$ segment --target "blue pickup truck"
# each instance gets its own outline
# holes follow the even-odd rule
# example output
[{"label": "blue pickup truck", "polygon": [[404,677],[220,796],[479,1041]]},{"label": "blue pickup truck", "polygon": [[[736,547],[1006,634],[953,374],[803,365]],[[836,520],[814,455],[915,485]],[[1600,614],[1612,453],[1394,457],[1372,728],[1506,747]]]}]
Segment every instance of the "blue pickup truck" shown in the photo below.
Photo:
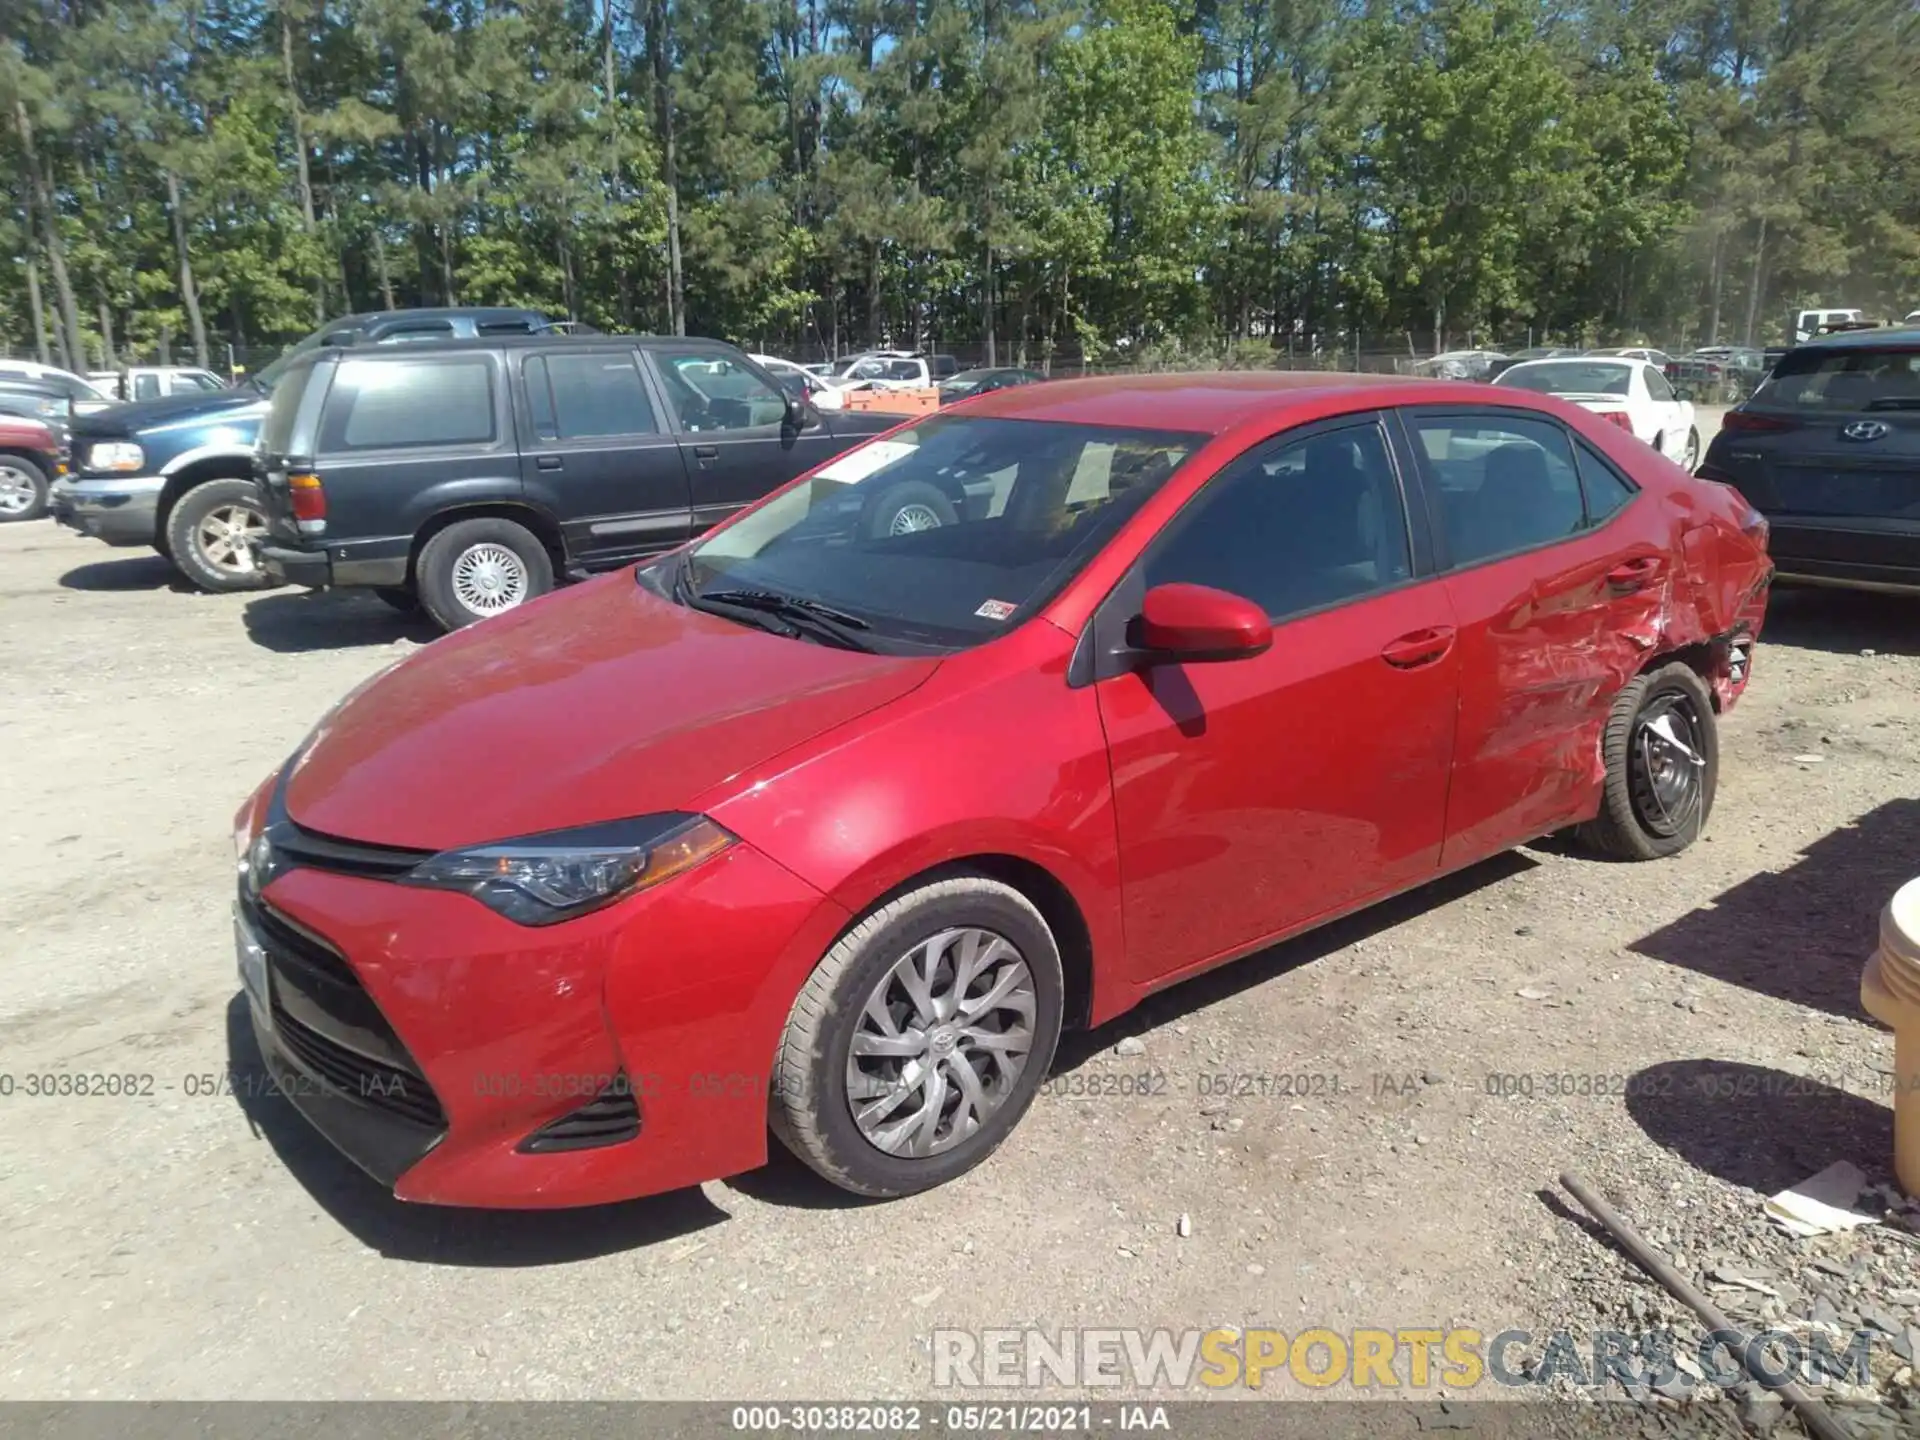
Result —
[{"label": "blue pickup truck", "polygon": [[123,404],[76,418],[72,427],[73,476],[53,486],[51,505],[57,522],[112,545],[152,547],[168,558],[183,577],[201,589],[219,592],[262,588],[274,582],[260,565],[258,546],[266,537],[266,521],[252,477],[253,448],[276,381],[291,358],[324,345],[387,344],[542,332],[555,323],[537,312],[506,308],[440,308],[387,311],[348,316],[313,332],[261,373],[230,389]]}]

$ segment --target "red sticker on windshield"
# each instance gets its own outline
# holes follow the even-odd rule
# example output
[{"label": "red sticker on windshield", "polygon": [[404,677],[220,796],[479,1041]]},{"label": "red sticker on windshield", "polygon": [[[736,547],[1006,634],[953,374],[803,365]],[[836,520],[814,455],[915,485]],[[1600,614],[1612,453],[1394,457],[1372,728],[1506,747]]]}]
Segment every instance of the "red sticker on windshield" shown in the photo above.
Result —
[{"label": "red sticker on windshield", "polygon": [[998,621],[1005,620],[1015,613],[1017,606],[1007,602],[989,599],[981,604],[974,613],[980,617]]}]

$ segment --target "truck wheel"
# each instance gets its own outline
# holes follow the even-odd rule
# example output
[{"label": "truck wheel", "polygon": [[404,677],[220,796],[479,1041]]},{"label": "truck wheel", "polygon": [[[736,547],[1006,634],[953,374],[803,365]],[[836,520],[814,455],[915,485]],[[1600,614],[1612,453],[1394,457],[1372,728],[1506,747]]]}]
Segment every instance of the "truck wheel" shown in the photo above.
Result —
[{"label": "truck wheel", "polygon": [[0,523],[22,522],[40,518],[47,513],[49,489],[47,477],[37,464],[21,456],[0,453]]},{"label": "truck wheel", "polygon": [[553,589],[552,562],[541,542],[523,526],[505,519],[485,517],[453,523],[431,537],[421,552],[416,569],[417,589],[423,607],[444,630],[454,630],[516,607]]},{"label": "truck wheel", "polygon": [[201,590],[219,593],[264,589],[273,583],[260,564],[258,548],[267,536],[266,518],[254,483],[243,479],[223,479],[206,482],[188,491],[174,506],[166,521],[166,552],[178,572]]}]

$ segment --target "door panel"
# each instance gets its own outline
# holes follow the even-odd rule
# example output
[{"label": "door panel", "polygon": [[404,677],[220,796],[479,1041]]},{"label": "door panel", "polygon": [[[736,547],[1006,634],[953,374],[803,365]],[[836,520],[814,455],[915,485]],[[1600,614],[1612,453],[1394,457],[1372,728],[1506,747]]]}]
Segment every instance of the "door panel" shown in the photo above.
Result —
[{"label": "door panel", "polygon": [[586,568],[600,568],[681,543],[691,532],[689,483],[679,445],[659,421],[657,398],[650,392],[630,345],[526,351],[516,355],[523,420],[522,475],[526,494],[558,518],[570,557]]},{"label": "door panel", "polygon": [[1258,601],[1278,620],[1272,648],[1261,656],[1220,664],[1135,664],[1108,672],[1097,686],[1110,749],[1122,864],[1130,981],[1156,982],[1435,872],[1442,840],[1458,673],[1445,585],[1414,574],[1402,490],[1376,421],[1329,427],[1264,445],[1217,476],[1169,527],[1096,619],[1096,640],[1107,651],[1150,585],[1180,581],[1214,585]]},{"label": "door panel", "polygon": [[832,456],[840,448],[816,413],[799,430],[785,423],[786,397],[771,380],[724,350],[695,346],[650,345],[647,354],[687,459],[694,531],[703,530]]},{"label": "door panel", "polygon": [[[1595,463],[1576,467],[1571,438],[1555,421],[1496,412],[1409,410],[1404,413],[1434,495],[1439,547],[1455,567],[1445,582],[1458,628],[1459,713],[1442,864],[1450,869],[1593,815],[1602,781],[1599,739],[1614,698],[1644,663],[1671,605],[1677,570],[1667,521],[1655,504],[1637,503],[1619,478]],[[1482,459],[1459,459],[1466,436]]]}]

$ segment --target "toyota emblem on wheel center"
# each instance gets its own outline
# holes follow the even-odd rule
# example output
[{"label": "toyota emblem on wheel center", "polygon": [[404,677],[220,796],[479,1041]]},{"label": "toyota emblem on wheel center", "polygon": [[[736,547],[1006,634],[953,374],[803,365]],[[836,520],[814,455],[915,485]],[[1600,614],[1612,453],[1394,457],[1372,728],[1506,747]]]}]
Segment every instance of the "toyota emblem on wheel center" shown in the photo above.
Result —
[{"label": "toyota emblem on wheel center", "polygon": [[1851,422],[1841,429],[1842,438],[1853,441],[1866,442],[1874,441],[1882,438],[1890,432],[1890,428],[1886,423],[1872,420]]}]

